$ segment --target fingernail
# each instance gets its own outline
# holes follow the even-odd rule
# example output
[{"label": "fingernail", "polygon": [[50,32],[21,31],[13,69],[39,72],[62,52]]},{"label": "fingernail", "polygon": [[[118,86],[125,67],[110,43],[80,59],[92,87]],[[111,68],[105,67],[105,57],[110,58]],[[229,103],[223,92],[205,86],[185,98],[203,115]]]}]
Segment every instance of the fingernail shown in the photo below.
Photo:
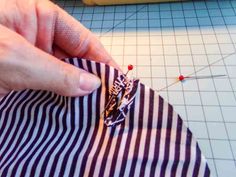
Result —
[{"label": "fingernail", "polygon": [[101,84],[101,82],[99,78],[94,75],[84,72],[82,74],[81,72],[79,85],[80,89],[83,89],[81,90],[91,92],[98,88]]}]

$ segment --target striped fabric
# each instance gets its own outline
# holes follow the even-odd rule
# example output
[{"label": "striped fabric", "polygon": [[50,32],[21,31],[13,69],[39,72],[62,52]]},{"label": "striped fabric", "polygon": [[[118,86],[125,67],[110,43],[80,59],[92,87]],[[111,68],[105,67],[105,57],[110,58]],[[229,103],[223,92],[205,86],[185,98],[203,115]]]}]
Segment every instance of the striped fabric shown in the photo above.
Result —
[{"label": "striped fabric", "polygon": [[210,172],[207,163],[190,131],[186,128],[178,114],[174,112],[173,107],[166,102],[157,93],[142,84],[139,88],[133,105],[130,110],[124,123],[114,128],[104,126],[103,119],[99,117],[108,99],[109,89],[112,85],[114,80],[118,75],[118,71],[105,65],[85,60],[73,59],[66,59],[66,61],[97,75],[101,78],[103,86],[88,96],[75,98],[71,98],[60,96],[50,92],[28,90],[11,93],[0,101],[0,177],[12,177],[35,176],[39,177],[48,176],[53,176],[57,177],[66,176],[111,176],[109,177],[138,176],[142,177],[151,176],[209,176]]}]

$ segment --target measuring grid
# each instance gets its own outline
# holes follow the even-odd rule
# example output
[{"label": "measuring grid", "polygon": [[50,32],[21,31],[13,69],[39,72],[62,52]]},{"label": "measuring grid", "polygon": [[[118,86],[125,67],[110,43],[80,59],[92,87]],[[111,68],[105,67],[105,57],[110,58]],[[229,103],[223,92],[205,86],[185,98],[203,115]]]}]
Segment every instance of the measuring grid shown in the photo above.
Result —
[{"label": "measuring grid", "polygon": [[[121,66],[126,68],[130,63],[137,67],[134,73],[144,83],[160,93],[165,99],[171,103],[189,127],[197,139],[202,150],[208,161],[213,176],[224,177],[236,176],[236,0],[228,1],[196,1],[155,4],[127,5],[91,7],[85,6],[78,0],[58,0],[57,3],[98,36],[108,51]],[[175,80],[180,74],[197,76],[226,74],[227,77],[196,80],[188,80],[182,83]]]}]

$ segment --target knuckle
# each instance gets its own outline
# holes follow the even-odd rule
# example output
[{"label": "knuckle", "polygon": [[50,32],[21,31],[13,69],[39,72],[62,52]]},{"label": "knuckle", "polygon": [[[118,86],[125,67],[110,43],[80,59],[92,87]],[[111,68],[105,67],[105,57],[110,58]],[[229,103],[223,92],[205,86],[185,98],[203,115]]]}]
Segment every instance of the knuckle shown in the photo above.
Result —
[{"label": "knuckle", "polygon": [[87,55],[90,52],[95,49],[97,45],[96,43],[96,39],[95,39],[93,34],[88,30],[84,28],[83,27],[79,34],[78,32],[79,37],[74,39],[73,38],[72,45],[72,51],[74,51],[74,54],[72,55],[83,57]]},{"label": "knuckle", "polygon": [[43,17],[43,19],[48,19],[55,18],[55,17],[57,14],[57,10],[55,5],[49,1],[38,1],[36,5],[36,9],[37,13],[39,16],[39,17]]}]

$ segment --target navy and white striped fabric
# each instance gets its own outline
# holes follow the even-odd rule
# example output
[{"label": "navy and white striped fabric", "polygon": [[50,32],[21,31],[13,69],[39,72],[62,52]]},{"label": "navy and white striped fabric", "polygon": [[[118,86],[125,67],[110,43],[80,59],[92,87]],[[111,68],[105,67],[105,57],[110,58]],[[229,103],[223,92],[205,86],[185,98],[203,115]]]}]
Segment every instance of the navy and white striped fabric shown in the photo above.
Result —
[{"label": "navy and white striped fabric", "polygon": [[12,177],[35,176],[39,177],[48,176],[53,176],[57,177],[66,176],[115,176],[119,177],[128,176],[158,176],[209,176],[210,172],[207,163],[190,131],[186,128],[178,114],[173,111],[173,107],[166,102],[152,90],[142,84],[139,88],[134,103],[129,112],[128,116],[123,124],[114,128],[106,127],[100,115],[108,99],[109,89],[112,85],[114,80],[118,75],[118,71],[105,65],[89,61],[73,58],[66,61],[97,75],[102,79],[102,86],[93,93],[88,96],[73,98],[63,97],[50,92],[28,90],[11,93],[0,101],[0,177]]}]

